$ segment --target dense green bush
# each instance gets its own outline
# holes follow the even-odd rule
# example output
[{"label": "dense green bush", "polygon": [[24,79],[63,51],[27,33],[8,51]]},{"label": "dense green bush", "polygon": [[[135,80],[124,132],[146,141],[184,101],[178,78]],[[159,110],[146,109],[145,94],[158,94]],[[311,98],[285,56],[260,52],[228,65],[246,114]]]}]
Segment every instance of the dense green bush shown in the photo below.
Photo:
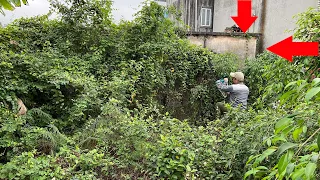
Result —
[{"label": "dense green bush", "polygon": [[[220,93],[214,88],[214,82],[226,71],[235,70],[234,62],[238,59],[230,54],[216,55],[203,48],[190,45],[186,39],[180,39],[176,33],[176,28],[172,22],[162,16],[164,8],[152,2],[145,5],[133,22],[123,22],[118,25],[112,24],[110,16],[110,1],[66,1],[67,5],[52,0],[52,7],[61,15],[61,19],[49,20],[47,16],[17,20],[6,27],[0,29],[1,62],[0,66],[1,84],[0,96],[1,104],[1,162],[1,178],[71,178],[83,177],[110,178],[144,177],[155,178],[175,177],[179,179],[185,176],[213,178],[216,173],[213,166],[215,155],[214,146],[217,139],[212,132],[207,132],[205,128],[194,128],[187,123],[204,125],[209,121],[215,119],[216,114],[215,103],[221,100]],[[18,117],[14,115],[17,107],[16,98],[21,98],[28,109],[27,115]],[[90,157],[84,157],[85,161],[77,160],[86,155],[87,151],[94,152],[100,159],[96,162],[90,162]],[[166,151],[180,159],[172,162]],[[166,140],[166,135],[170,139],[183,142],[173,143]],[[188,120],[183,122],[172,117]],[[30,164],[38,164],[31,168]],[[56,172],[51,170],[57,168]]]},{"label": "dense green bush", "polygon": [[291,64],[278,56],[277,56],[267,52],[259,55],[256,59],[248,60],[246,64],[245,72],[246,76],[246,83],[250,88],[250,97],[249,102],[256,108],[260,109],[268,107],[273,107],[277,106],[277,101],[282,94],[286,85],[291,82],[297,80],[306,78],[308,76],[305,69],[305,64],[297,62],[295,64]]},{"label": "dense green bush", "polygon": [[[257,58],[247,62],[245,71],[247,84],[250,88],[250,105],[247,111],[232,109],[224,116],[219,119],[216,115],[216,102],[223,100],[214,82],[225,74],[237,69],[237,57],[231,54],[214,54],[208,50],[192,45],[185,39],[181,39],[173,22],[163,16],[164,7],[160,6],[153,2],[146,2],[141,10],[132,22],[122,21],[119,25],[113,24],[110,16],[111,4],[110,0],[80,1],[67,0],[63,3],[51,0],[53,10],[60,15],[59,19],[49,20],[47,16],[17,20],[4,28],[0,28],[0,118],[0,179],[238,179],[245,178],[270,179],[278,178],[307,179],[318,178],[318,171],[315,165],[318,158],[319,82],[317,78],[311,82],[310,75],[317,76],[318,57],[310,58],[298,57],[293,65],[284,60],[268,53],[263,53]],[[317,23],[305,21],[306,17],[311,17],[317,22],[318,13],[311,11],[300,15],[296,37],[305,40],[316,40],[314,27]],[[17,98],[21,98],[29,110],[25,116],[17,116]],[[300,38],[303,26],[308,26],[309,39]]]},{"label": "dense green bush", "polygon": [[[251,72],[250,76],[262,73],[262,78],[257,82],[264,82],[267,86],[259,90],[258,99],[256,103],[258,108],[267,108],[269,103],[273,103],[276,110],[282,109],[283,113],[282,117],[276,120],[272,127],[273,132],[266,135],[264,143],[264,151],[257,151],[252,154],[246,163],[248,170],[244,177],[247,178],[253,177],[256,179],[319,179],[318,161],[319,157],[319,115],[319,95],[320,90],[319,85],[320,79],[315,77],[319,77],[319,57],[297,57],[294,64],[289,64],[284,61],[275,60],[274,64],[266,65],[261,69],[249,67],[247,72]],[[295,37],[304,41],[319,41],[319,17],[319,12],[311,9],[304,13],[299,14],[297,22],[298,26],[295,32]],[[267,60],[271,59],[262,58],[262,60]],[[268,110],[271,112],[275,112],[275,110]],[[278,98],[273,98],[275,94]]]},{"label": "dense green bush", "polygon": [[[315,78],[311,84],[304,84],[293,87],[294,91],[291,93],[291,97],[282,97],[286,103],[291,104],[292,109],[292,113],[285,116],[278,121],[274,126],[274,133],[268,135],[266,140],[268,148],[263,153],[253,156],[247,162],[248,166],[251,170],[246,173],[246,177],[252,174],[256,177],[260,178],[265,177],[265,179],[274,179],[275,176],[281,179],[287,178],[296,179],[319,179],[319,171],[316,170],[319,154],[319,134],[318,136],[319,128],[319,103],[320,91],[319,86],[320,78]],[[269,160],[265,160],[265,159],[272,155]],[[308,92],[304,92],[306,88]]]}]

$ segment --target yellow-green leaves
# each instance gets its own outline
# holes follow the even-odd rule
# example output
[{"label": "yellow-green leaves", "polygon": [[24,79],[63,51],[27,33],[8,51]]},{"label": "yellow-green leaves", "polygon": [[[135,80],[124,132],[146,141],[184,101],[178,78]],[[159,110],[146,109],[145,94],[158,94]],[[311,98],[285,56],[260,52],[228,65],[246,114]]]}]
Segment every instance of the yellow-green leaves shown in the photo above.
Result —
[{"label": "yellow-green leaves", "polygon": [[312,88],[307,91],[305,98],[306,101],[309,101],[314,97],[319,94],[320,90],[320,87],[316,87],[320,84],[320,78],[315,78],[312,82],[311,84]]},{"label": "yellow-green leaves", "polygon": [[[253,163],[253,167],[255,167],[259,165],[262,161],[272,154],[277,150],[277,147],[273,147],[275,146],[271,147],[264,151],[260,156],[256,158],[255,162]],[[248,161],[247,164],[249,163]]]},{"label": "yellow-green leaves", "polygon": [[305,97],[305,100],[308,101],[309,101],[320,92],[320,87],[316,87],[311,89],[307,92],[307,93]]},{"label": "yellow-green leaves", "polygon": [[276,123],[275,128],[275,134],[277,134],[286,128],[291,124],[292,120],[291,118],[284,118],[282,119]]},{"label": "yellow-green leaves", "polygon": [[298,144],[296,144],[289,142],[285,142],[287,143],[282,144],[279,148],[277,152],[278,152],[278,156],[279,156],[284,152],[287,150],[298,146]]},{"label": "yellow-green leaves", "polygon": [[19,0],[11,0],[13,4],[17,7],[21,7],[21,1]]},{"label": "yellow-green leaves", "polygon": [[12,11],[13,9],[14,11],[15,7],[21,7],[22,2],[25,6],[28,3],[27,0],[0,0],[0,14],[1,12],[4,16],[4,12],[3,9]]},{"label": "yellow-green leaves", "polygon": [[[320,78],[316,78],[311,82],[313,83],[309,83],[305,80],[301,80],[295,81],[288,83],[286,87],[284,88],[285,92],[281,95],[280,99],[279,99],[281,103],[280,104],[281,106],[287,103],[288,104],[292,105],[296,104],[297,101],[303,101],[303,98],[305,101],[309,101],[318,95],[319,95],[320,89],[319,85],[320,83]],[[320,99],[316,99],[314,100],[318,100]]]},{"label": "yellow-green leaves", "polygon": [[314,163],[310,163],[306,166],[305,171],[306,179],[309,180],[313,178],[314,177],[314,173],[317,167],[318,166]]},{"label": "yellow-green leaves", "polygon": [[320,84],[320,78],[315,78],[312,82],[312,86],[314,87]]},{"label": "yellow-green leaves", "polygon": [[2,7],[7,10],[14,10],[14,6],[12,5],[10,1],[6,0],[0,0],[0,7]]},{"label": "yellow-green leaves", "polygon": [[320,133],[317,138],[317,144],[319,150],[320,148]]},{"label": "yellow-green leaves", "polygon": [[246,172],[244,178],[245,180],[248,176],[253,175],[257,173],[262,170],[266,171],[267,169],[268,171],[268,168],[264,166],[261,166],[257,167],[251,170]]},{"label": "yellow-green leaves", "polygon": [[[279,179],[282,179],[286,173],[286,170],[288,165],[291,161],[292,157],[293,157],[294,153],[293,151],[289,151],[281,157],[278,163],[278,172],[280,176],[279,175]],[[291,168],[293,167],[288,167]]]},{"label": "yellow-green leaves", "polygon": [[295,129],[293,133],[292,134],[293,139],[296,141],[298,140],[300,136],[303,131],[303,127],[298,127],[300,128]]}]

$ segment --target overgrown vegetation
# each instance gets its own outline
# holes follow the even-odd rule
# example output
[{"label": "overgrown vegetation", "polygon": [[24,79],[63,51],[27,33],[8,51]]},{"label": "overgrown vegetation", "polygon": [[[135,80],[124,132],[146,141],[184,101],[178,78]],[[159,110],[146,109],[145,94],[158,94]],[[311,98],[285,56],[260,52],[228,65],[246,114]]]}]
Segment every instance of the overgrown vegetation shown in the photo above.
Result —
[{"label": "overgrown vegetation", "polygon": [[[295,64],[289,64],[284,60],[268,53],[263,53],[256,59],[247,62],[245,72],[248,85],[251,91],[251,105],[247,112],[233,109],[222,118],[218,117],[215,104],[223,99],[213,83],[224,74],[236,70],[237,58],[230,54],[215,54],[205,49],[191,45],[184,39],[170,20],[163,17],[164,8],[153,2],[146,2],[133,21],[124,21],[119,24],[114,24],[110,16],[111,4],[110,0],[80,1],[67,0],[63,3],[52,0],[52,8],[60,15],[60,19],[49,20],[47,16],[17,20],[6,27],[0,29],[0,83],[1,87],[0,92],[0,179],[213,179],[239,179],[243,178],[260,179],[318,179],[319,136],[318,131],[319,116],[320,82],[317,70],[319,58],[297,58]],[[319,13],[311,10],[300,15],[296,37],[303,39],[307,32],[309,40],[316,40],[313,36],[318,36]],[[17,98],[21,99],[29,109],[25,116],[17,116]],[[313,22],[305,21],[305,17],[313,17]]]}]

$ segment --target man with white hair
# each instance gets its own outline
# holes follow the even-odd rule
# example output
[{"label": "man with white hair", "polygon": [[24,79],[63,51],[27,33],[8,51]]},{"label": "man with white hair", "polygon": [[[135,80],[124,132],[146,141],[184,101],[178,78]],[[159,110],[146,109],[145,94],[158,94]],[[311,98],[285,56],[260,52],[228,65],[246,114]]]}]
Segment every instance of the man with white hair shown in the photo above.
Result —
[{"label": "man with white hair", "polygon": [[[247,107],[247,102],[249,93],[249,89],[244,83],[244,74],[241,72],[231,72],[230,75],[232,79],[232,85],[228,85],[228,78],[224,78],[224,80],[222,81],[218,80],[216,84],[217,84],[218,89],[229,94],[229,98],[228,103],[230,103],[232,107],[239,107],[242,109],[246,109]],[[222,114],[228,111],[227,110],[224,105],[224,103],[219,102],[217,104],[220,110],[221,114]]]}]

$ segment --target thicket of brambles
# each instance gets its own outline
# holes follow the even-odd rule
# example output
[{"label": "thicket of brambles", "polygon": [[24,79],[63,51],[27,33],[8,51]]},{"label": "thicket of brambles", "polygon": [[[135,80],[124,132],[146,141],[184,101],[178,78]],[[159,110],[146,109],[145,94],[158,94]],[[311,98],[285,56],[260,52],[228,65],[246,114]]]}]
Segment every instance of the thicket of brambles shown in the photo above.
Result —
[{"label": "thicket of brambles", "polygon": [[[266,53],[246,62],[245,74],[250,91],[250,108],[246,111],[231,109],[224,117],[219,117],[216,108],[216,102],[224,100],[214,82],[225,74],[237,69],[237,57],[231,54],[215,54],[206,49],[192,45],[183,37],[183,30],[168,19],[163,17],[164,8],[153,2],[146,2],[133,21],[123,21],[118,24],[112,23],[110,0],[67,0],[63,3],[52,0],[52,9],[59,15],[58,19],[51,20],[46,16],[19,19],[0,30],[0,179],[214,179],[319,179],[318,165],[320,138],[318,138],[320,114],[319,102],[320,98],[319,57],[296,58],[294,63],[289,63],[279,57]],[[295,31],[295,37],[304,41],[319,41],[320,36],[319,29],[320,13],[310,10],[297,16],[298,27]],[[17,98],[22,100],[28,109],[26,115],[17,115]]]}]

